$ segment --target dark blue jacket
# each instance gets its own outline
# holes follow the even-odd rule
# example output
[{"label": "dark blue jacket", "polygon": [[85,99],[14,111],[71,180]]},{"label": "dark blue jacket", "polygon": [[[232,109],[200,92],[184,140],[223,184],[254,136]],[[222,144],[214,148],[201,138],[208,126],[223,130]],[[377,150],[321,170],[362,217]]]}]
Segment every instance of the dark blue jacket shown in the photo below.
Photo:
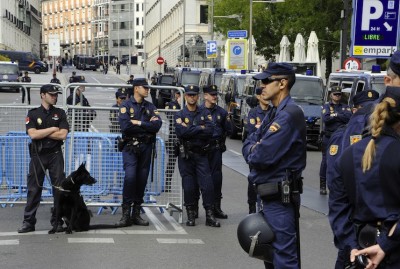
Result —
[{"label": "dark blue jacket", "polygon": [[231,134],[232,128],[230,119],[226,110],[225,110],[221,107],[217,105],[211,108],[206,108],[204,104],[201,107],[208,110],[212,116],[212,120],[214,124],[214,130],[212,138],[212,140],[223,139],[227,136]]},{"label": "dark blue jacket", "polygon": [[267,114],[270,114],[271,110],[270,108],[267,110],[263,110],[260,105],[258,105],[255,107],[250,109],[248,116],[246,127],[247,131],[249,136],[257,130],[256,125],[261,123]]},{"label": "dark blue jacket", "polygon": [[304,114],[300,107],[296,105],[289,95],[277,106],[275,117],[269,121],[264,120],[259,129],[244,142],[242,151],[245,159],[252,168],[248,180],[256,185],[269,182],[280,182],[286,175],[287,170],[294,171],[299,173],[303,171],[306,165],[306,125],[304,119]]},{"label": "dark blue jacket", "polygon": [[333,132],[341,126],[347,124],[352,114],[350,109],[348,105],[343,104],[339,103],[340,104],[334,104],[331,102],[323,105],[322,114],[322,119],[324,123],[324,130],[325,134],[329,137]]}]

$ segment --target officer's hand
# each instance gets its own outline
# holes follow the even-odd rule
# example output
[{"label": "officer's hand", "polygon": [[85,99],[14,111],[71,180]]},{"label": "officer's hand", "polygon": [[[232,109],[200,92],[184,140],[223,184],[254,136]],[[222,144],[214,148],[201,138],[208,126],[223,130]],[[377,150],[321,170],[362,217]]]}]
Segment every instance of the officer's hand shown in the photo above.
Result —
[{"label": "officer's hand", "polygon": [[181,125],[185,127],[187,127],[186,123],[182,122]]},{"label": "officer's hand", "polygon": [[59,127],[49,127],[52,128],[53,132],[55,132],[59,131]]},{"label": "officer's hand", "polygon": [[206,128],[205,125],[200,125],[201,128],[204,129]]},{"label": "officer's hand", "polygon": [[159,120],[159,118],[155,116],[154,116],[149,120],[151,121],[155,121]]},{"label": "officer's hand", "polygon": [[355,256],[362,255],[367,255],[368,259],[368,264],[365,269],[373,269],[377,268],[380,263],[384,258],[385,257],[385,253],[378,244],[377,244],[370,247],[360,250],[354,250],[354,248],[351,252],[351,258],[350,256],[351,261],[355,261]]},{"label": "officer's hand", "polygon": [[137,125],[140,126],[141,125],[141,121],[137,120],[131,120],[131,121],[133,125]]},{"label": "officer's hand", "polygon": [[261,125],[262,124],[256,124],[255,127],[256,128],[258,129]]},{"label": "officer's hand", "polygon": [[331,113],[330,116],[332,117],[336,117],[337,115],[337,113]]}]

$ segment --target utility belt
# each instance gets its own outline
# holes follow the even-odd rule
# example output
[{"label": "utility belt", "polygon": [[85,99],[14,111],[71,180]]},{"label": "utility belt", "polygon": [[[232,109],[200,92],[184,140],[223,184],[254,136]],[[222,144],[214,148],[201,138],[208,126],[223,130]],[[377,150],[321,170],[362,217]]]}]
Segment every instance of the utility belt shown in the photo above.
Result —
[{"label": "utility belt", "polygon": [[156,142],[156,136],[154,135],[145,135],[147,136],[135,137],[128,137],[120,138],[122,137],[117,137],[117,142],[118,142],[117,146],[119,151],[122,152],[125,146],[132,148],[138,149],[141,144],[151,144]]},{"label": "utility belt", "polygon": [[300,195],[303,191],[303,181],[300,173],[290,173],[280,181],[276,182],[266,183],[260,184],[256,186],[256,191],[262,200],[267,201],[274,201],[281,200],[285,204],[291,203],[294,195]]},{"label": "utility belt", "polygon": [[361,248],[366,248],[376,244],[377,243],[377,239],[379,236],[381,232],[383,227],[381,222],[376,222],[374,223],[355,223],[356,232],[358,243]]},{"label": "utility belt", "polygon": [[220,138],[222,139],[217,139],[211,142],[210,143],[211,148],[214,149],[221,150],[223,152],[227,151],[226,150],[225,139],[224,139]]},{"label": "utility belt", "polygon": [[208,144],[204,146],[195,145],[191,143],[188,141],[177,140],[174,146],[174,152],[175,156],[178,156],[184,159],[188,159],[191,155],[197,154],[202,155],[207,155],[212,149],[211,145],[209,144]]},{"label": "utility belt", "polygon": [[[38,142],[36,142],[28,143],[29,155],[32,156],[32,154],[45,154],[54,153],[60,151],[61,151],[61,146],[57,146],[49,148],[42,148],[42,143]],[[33,143],[34,143],[36,144],[34,145]]]}]

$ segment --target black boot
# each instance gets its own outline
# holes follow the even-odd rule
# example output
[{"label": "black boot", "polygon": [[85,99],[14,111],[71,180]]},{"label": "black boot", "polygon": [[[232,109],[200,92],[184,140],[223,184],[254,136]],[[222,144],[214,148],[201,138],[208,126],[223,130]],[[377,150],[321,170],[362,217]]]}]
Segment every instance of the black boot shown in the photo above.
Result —
[{"label": "black boot", "polygon": [[199,210],[198,201],[197,201],[193,208],[194,212],[194,214],[195,218],[199,218]]},{"label": "black boot", "polygon": [[149,222],[141,218],[140,214],[141,212],[141,206],[139,205],[134,205],[131,219],[134,225],[145,226],[149,226]]},{"label": "black boot", "polygon": [[220,227],[220,223],[215,219],[214,213],[214,209],[212,207],[210,208],[206,208],[206,226],[216,227]]},{"label": "black boot", "polygon": [[321,178],[320,179],[320,195],[327,195],[326,180],[327,179]]},{"label": "black boot", "polygon": [[226,219],[228,218],[227,214],[224,213],[221,208],[221,200],[220,200],[216,202],[215,201],[214,208],[214,214],[215,218]]},{"label": "black boot", "polygon": [[195,226],[195,206],[187,206],[186,209],[187,213],[187,217],[186,226]]},{"label": "black boot", "polygon": [[256,212],[256,203],[250,203],[249,206],[249,214],[257,213]]},{"label": "black boot", "polygon": [[122,217],[120,221],[116,224],[119,227],[127,227],[132,225],[132,222],[130,216],[131,209],[131,205],[129,204],[122,204]]}]

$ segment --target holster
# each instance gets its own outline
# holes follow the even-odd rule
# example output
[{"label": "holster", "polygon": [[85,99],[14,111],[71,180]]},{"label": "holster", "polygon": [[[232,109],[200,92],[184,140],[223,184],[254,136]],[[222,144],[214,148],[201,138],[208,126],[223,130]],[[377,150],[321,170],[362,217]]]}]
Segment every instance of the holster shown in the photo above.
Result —
[{"label": "holster", "polygon": [[116,138],[117,142],[117,148],[119,152],[122,152],[125,146],[126,142],[124,139],[119,136]]},{"label": "holster", "polygon": [[356,230],[358,243],[361,248],[366,248],[376,244],[377,242],[377,236],[378,238],[380,232],[378,227],[375,226],[370,224],[360,224],[356,225]]}]

